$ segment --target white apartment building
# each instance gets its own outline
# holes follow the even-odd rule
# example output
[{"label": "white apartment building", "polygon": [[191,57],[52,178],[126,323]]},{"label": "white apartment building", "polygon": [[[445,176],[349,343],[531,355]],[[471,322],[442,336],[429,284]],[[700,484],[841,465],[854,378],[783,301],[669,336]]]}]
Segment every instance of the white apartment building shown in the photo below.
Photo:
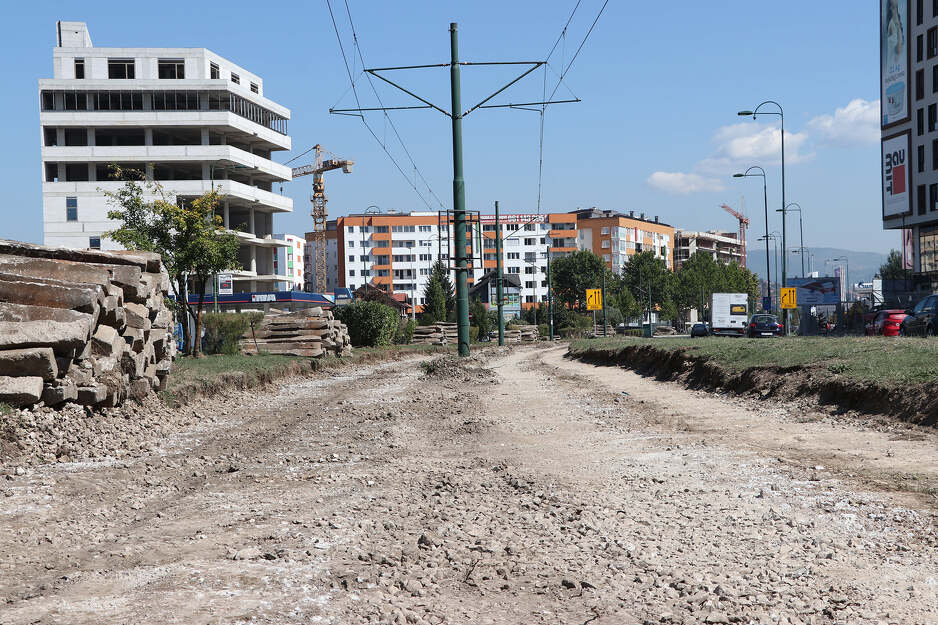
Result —
[{"label": "white apartment building", "polygon": [[305,270],[305,256],[306,242],[304,238],[289,234],[275,234],[273,239],[285,241],[288,246],[277,248],[274,263],[274,274],[290,276],[289,280],[278,284],[277,291],[304,291],[306,279]]},{"label": "white apartment building", "polygon": [[292,200],[278,192],[282,183],[291,179],[291,169],[270,159],[273,152],[292,148],[286,125],[291,111],[265,97],[262,78],[204,48],[94,48],[85,22],[57,22],[57,45],[53,52],[53,78],[39,80],[41,138],[44,244],[69,247],[112,249],[120,247],[104,235],[116,225],[107,219],[108,203],[103,192],[116,190],[125,184],[110,177],[109,165],[138,170],[159,183],[167,193],[184,202],[216,188],[225,198],[219,211],[226,227],[237,233],[242,242],[239,257],[242,269],[232,272],[236,292],[275,290],[278,282],[292,281],[293,276],[278,273],[274,268],[276,251],[289,243],[274,236],[273,218],[276,213],[293,211]]}]

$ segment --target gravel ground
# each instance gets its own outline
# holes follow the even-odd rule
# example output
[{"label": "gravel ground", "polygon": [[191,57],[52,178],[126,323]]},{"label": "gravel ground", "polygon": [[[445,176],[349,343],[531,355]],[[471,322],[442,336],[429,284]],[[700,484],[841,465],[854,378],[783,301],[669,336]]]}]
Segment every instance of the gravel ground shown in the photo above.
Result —
[{"label": "gravel ground", "polygon": [[814,413],[807,408],[713,396],[647,380],[625,371],[564,361],[562,349],[533,347],[495,353],[464,363],[446,359],[421,367],[416,360],[368,366],[333,376],[291,381],[275,391],[215,397],[180,419],[166,414],[176,433],[135,434],[133,450],[85,461],[8,468],[0,491],[0,623],[522,623],[611,625],[625,623],[938,623],[938,561],[933,482],[935,433]]}]

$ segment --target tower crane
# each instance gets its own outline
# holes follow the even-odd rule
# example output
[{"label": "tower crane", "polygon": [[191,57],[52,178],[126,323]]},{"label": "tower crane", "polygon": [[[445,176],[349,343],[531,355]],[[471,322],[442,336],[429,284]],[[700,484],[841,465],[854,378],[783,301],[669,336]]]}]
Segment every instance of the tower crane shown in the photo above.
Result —
[{"label": "tower crane", "polygon": [[[739,223],[738,234],[738,239],[740,243],[742,255],[741,260],[741,266],[745,268],[746,266],[747,255],[746,238],[746,231],[751,221],[741,212],[736,210],[724,203],[721,206],[725,211],[736,217]],[[742,198],[741,200],[741,209],[742,207]]]},{"label": "tower crane", "polygon": [[[346,174],[351,173],[354,164],[353,160],[336,158],[335,155],[316,144],[313,148],[315,152],[314,163],[292,168],[292,178],[296,178],[307,175],[313,175],[313,192],[310,198],[312,205],[313,229],[311,242],[315,245],[315,260],[316,264],[314,289],[318,292],[325,292],[327,271],[326,262],[326,228],[327,214],[326,207],[327,197],[324,191],[324,183],[323,176],[324,172],[340,169]],[[327,154],[332,158],[325,158],[323,154]]]}]

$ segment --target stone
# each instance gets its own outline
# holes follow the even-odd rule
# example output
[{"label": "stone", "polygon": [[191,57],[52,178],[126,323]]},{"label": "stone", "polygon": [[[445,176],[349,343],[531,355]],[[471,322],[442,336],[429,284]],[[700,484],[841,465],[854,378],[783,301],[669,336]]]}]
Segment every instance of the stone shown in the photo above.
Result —
[{"label": "stone", "polygon": [[78,399],[77,385],[71,380],[65,379],[63,380],[58,380],[54,383],[45,383],[41,397],[41,399],[47,406],[55,406],[67,401],[74,401]]},{"label": "stone", "polygon": [[0,351],[0,376],[39,376],[45,381],[54,380],[58,375],[58,367],[53,349],[48,347],[39,347],[35,348],[6,350]]},{"label": "stone", "polygon": [[81,351],[87,343],[89,335],[88,323],[81,321],[66,322],[50,321],[36,321],[14,322],[0,321],[0,350],[35,347],[51,347],[57,355],[66,356],[76,351]]},{"label": "stone", "polygon": [[77,388],[77,403],[88,406],[99,404],[107,398],[108,390],[106,386],[102,384],[98,384],[91,386],[82,386]]},{"label": "stone", "polygon": [[127,395],[129,399],[140,400],[146,397],[149,393],[152,387],[150,381],[144,378],[140,378],[132,381],[129,386]]},{"label": "stone", "polygon": [[84,250],[69,248],[59,248],[39,245],[10,240],[0,239],[0,253],[33,258],[42,258],[90,263],[129,265],[135,265],[144,271],[160,272],[161,264],[159,255],[153,252]]},{"label": "stone", "polygon": [[32,278],[26,278],[2,272],[0,267],[0,301],[37,306],[68,309],[96,315],[104,298],[104,291],[100,285],[75,285],[59,280]]},{"label": "stone", "polygon": [[149,317],[149,311],[146,306],[130,302],[125,304],[124,308],[126,317],[126,323],[128,327],[144,330],[148,330],[152,327]]},{"label": "stone", "polygon": [[110,326],[101,324],[98,327],[92,337],[92,354],[109,357],[118,357],[126,350],[126,344],[123,338],[116,329]]},{"label": "stone", "polygon": [[229,552],[229,558],[233,560],[249,560],[262,558],[264,554],[258,547],[247,547],[233,552]]},{"label": "stone", "polygon": [[134,352],[142,352],[147,339],[145,331],[139,328],[131,327],[127,326],[123,332],[123,336],[126,341]]},{"label": "stone", "polygon": [[5,376],[0,376],[0,403],[5,403],[10,405],[19,406],[33,404],[41,400],[43,389],[43,378],[38,376],[23,376],[19,377]]}]

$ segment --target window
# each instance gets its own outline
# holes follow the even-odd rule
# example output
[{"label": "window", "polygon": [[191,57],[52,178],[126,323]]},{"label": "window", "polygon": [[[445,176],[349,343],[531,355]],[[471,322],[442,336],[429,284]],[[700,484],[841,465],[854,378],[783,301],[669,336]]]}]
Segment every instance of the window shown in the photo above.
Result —
[{"label": "window", "polygon": [[602,243],[601,247],[604,249],[606,249],[610,248],[610,241],[608,240],[603,240]]},{"label": "window", "polygon": [[932,93],[938,93],[938,63],[932,67]]},{"label": "window", "polygon": [[934,183],[929,185],[929,212],[934,212],[936,209],[936,204],[938,204],[938,183]]},{"label": "window", "polygon": [[158,79],[184,79],[184,61],[180,59],[158,59]]},{"label": "window", "polygon": [[65,166],[66,173],[66,177],[65,181],[69,182],[76,181],[89,181],[89,168],[87,163],[70,163]]},{"label": "window", "polygon": [[81,92],[64,92],[64,110],[87,110],[87,97],[85,93]]},{"label": "window", "polygon": [[220,69],[217,63],[210,63],[210,79],[220,79]]},{"label": "window", "polygon": [[54,96],[53,92],[49,91],[43,91],[41,95],[41,100],[42,110],[54,110]]},{"label": "window", "polygon": [[83,128],[66,128],[64,131],[65,146],[88,146],[88,136],[87,129]]},{"label": "window", "polygon": [[135,79],[135,64],[134,59],[108,59],[108,79]]},{"label": "window", "polygon": [[74,71],[76,79],[85,79],[85,72],[84,59],[75,58],[74,63]]},{"label": "window", "polygon": [[932,103],[928,108],[928,128],[929,132],[934,132],[936,129],[936,125],[938,125],[938,104]]},{"label": "window", "polygon": [[602,227],[601,230],[601,235],[608,235],[610,232],[610,228],[608,227]]},{"label": "window", "polygon": [[94,249],[101,250],[101,241],[99,236],[89,236],[89,248]]},{"label": "window", "polygon": [[152,93],[153,110],[199,110],[200,106],[198,93],[193,91],[161,91]]},{"label": "window", "polygon": [[924,172],[925,168],[925,150],[924,145],[918,145],[917,148],[917,171],[920,173]]},{"label": "window", "polygon": [[419,231],[422,232],[431,232],[432,230],[432,226],[428,225],[423,225],[419,226]]},{"label": "window", "polygon": [[932,171],[938,171],[938,139],[934,139],[932,142]]},{"label": "window", "polygon": [[508,253],[507,254],[507,259],[510,260],[517,260],[521,257],[519,252],[510,252]]},{"label": "window", "polygon": [[533,289],[535,288],[535,281],[526,281],[525,284],[526,288]]},{"label": "window", "polygon": [[938,0],[932,0],[932,16],[934,17],[938,17]]},{"label": "window", "polygon": [[138,92],[120,91],[100,91],[91,94],[91,101],[95,110],[143,110],[143,102],[142,93]]},{"label": "window", "polygon": [[419,256],[419,260],[422,261],[428,261],[432,260],[432,255],[430,254],[420,254]]},{"label": "window", "polygon": [[533,224],[527,224],[524,226],[524,230],[527,231],[535,231],[535,225]]},{"label": "window", "polygon": [[916,114],[917,118],[917,135],[920,136],[924,134],[924,109],[918,109]]},{"label": "window", "polygon": [[918,35],[916,39],[916,62],[922,62],[923,58],[923,47],[924,49],[923,40],[923,35]]},{"label": "window", "polygon": [[45,127],[43,128],[44,142],[44,146],[57,146],[57,132],[56,128]]},{"label": "window", "polygon": [[350,254],[348,258],[350,262],[354,262],[355,260],[355,256]]},{"label": "window", "polygon": [[250,91],[256,94],[259,93],[259,88],[257,84],[252,82],[251,84],[250,82]]},{"label": "window", "polygon": [[235,83],[236,84],[240,84],[240,79],[239,75],[232,72],[231,75],[231,82]]},{"label": "window", "polygon": [[938,27],[933,27],[927,31],[927,36],[926,55],[928,59],[931,59],[938,55]]},{"label": "window", "polygon": [[536,238],[525,238],[524,241],[524,245],[531,246],[536,245]]},{"label": "window", "polygon": [[918,215],[926,215],[926,188],[924,184],[917,186],[917,199]]},{"label": "window", "polygon": [[924,98],[925,89],[924,82],[924,70],[916,70],[915,77],[915,96],[916,100],[920,100]]},{"label": "window", "polygon": [[350,277],[355,277],[355,270],[349,270],[349,272],[348,272]]},{"label": "window", "polygon": [[916,25],[921,25],[923,22],[924,13],[923,4],[924,4],[923,0],[916,0]]},{"label": "window", "polygon": [[77,221],[78,219],[77,213],[78,207],[77,197],[66,197],[66,220],[71,222],[72,221]]}]

